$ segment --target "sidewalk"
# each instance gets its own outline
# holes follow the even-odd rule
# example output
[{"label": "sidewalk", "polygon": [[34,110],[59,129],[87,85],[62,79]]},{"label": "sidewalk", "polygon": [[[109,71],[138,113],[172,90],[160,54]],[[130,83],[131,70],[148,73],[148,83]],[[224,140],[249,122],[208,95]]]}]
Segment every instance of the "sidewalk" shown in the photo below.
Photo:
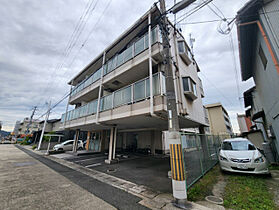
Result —
[{"label": "sidewalk", "polygon": [[[95,169],[86,168],[80,165],[64,160],[64,155],[62,154],[55,155],[45,156],[47,158],[81,173],[91,177],[99,181],[112,186],[123,191],[127,192],[132,195],[134,195],[142,199],[139,203],[151,209],[162,209],[166,210],[171,209],[177,209],[171,203],[173,199],[171,194],[162,193],[154,191],[146,186],[136,184],[116,177],[111,175],[94,170]],[[205,210],[209,208],[203,206],[195,203],[189,202],[192,207],[188,209]],[[40,151],[34,151],[29,148],[28,149],[35,153],[39,155],[44,156]]]},{"label": "sidewalk", "polygon": [[13,145],[0,145],[0,203],[1,209],[115,209],[114,207],[96,196],[73,183],[68,179],[52,170],[48,167],[17,148]]}]

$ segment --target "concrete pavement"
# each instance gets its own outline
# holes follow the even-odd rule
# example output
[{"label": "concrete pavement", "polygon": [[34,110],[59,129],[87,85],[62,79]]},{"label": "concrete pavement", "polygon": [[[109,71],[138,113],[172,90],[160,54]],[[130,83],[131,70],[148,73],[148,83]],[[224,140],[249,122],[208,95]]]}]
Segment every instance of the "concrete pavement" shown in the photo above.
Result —
[{"label": "concrete pavement", "polygon": [[[3,162],[0,166],[0,184],[11,181],[13,185],[3,185],[0,199],[0,207],[12,209],[113,209],[114,207],[118,209],[177,209],[170,203],[172,199],[170,194],[155,194],[143,186],[139,186],[135,184],[73,163],[57,158],[49,156],[45,156],[39,151],[34,152],[29,147],[25,147],[9,145],[4,146],[0,145],[0,161]],[[209,208],[190,202],[191,209],[204,210]],[[1,173],[3,168],[6,173]],[[15,177],[10,179],[11,175]]]},{"label": "concrete pavement", "polygon": [[79,186],[75,184],[68,179],[51,169],[37,160],[31,157],[24,152],[20,150],[13,145],[0,145],[0,209],[117,209],[96,196]]}]

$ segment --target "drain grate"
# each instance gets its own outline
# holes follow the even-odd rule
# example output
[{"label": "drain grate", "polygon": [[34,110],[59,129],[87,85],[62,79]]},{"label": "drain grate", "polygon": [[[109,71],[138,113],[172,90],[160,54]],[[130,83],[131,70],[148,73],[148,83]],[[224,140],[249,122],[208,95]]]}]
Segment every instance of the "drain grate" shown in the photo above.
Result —
[{"label": "drain grate", "polygon": [[206,201],[216,204],[221,205],[223,204],[223,199],[219,197],[213,196],[208,196],[204,199],[206,199]]}]

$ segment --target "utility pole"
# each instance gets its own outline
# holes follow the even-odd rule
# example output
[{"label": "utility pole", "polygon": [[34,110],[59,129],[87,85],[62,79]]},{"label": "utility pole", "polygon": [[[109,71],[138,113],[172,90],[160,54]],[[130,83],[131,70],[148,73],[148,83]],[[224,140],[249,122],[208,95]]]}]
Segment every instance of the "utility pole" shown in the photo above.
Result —
[{"label": "utility pole", "polygon": [[51,106],[51,100],[48,104],[48,110],[46,114],[44,123],[40,138],[38,148],[37,146],[37,150],[40,150],[42,141],[43,139],[45,129],[48,118],[50,114]]},{"label": "utility pole", "polygon": [[[168,121],[168,125],[167,140],[169,144],[170,150],[170,156],[173,194],[174,200],[173,204],[178,207],[182,208],[186,208],[187,197],[186,180],[183,161],[183,156],[179,129],[179,120],[178,116],[176,103],[174,82],[172,64],[172,60],[170,50],[171,45],[169,39],[169,23],[166,15],[167,13],[165,5],[165,0],[159,0],[160,4],[161,18],[159,22],[160,28],[162,32],[163,50],[163,62],[162,69],[165,73],[166,79],[166,91],[167,101]],[[173,6],[169,11],[175,14],[181,10],[188,6],[196,0],[183,0]]]},{"label": "utility pole", "polygon": [[33,109],[32,114],[31,114],[29,122],[27,126],[27,129],[25,133],[26,134],[30,133],[29,132],[30,125],[34,122],[31,121],[33,121],[33,117],[37,109],[37,106],[34,106]]}]

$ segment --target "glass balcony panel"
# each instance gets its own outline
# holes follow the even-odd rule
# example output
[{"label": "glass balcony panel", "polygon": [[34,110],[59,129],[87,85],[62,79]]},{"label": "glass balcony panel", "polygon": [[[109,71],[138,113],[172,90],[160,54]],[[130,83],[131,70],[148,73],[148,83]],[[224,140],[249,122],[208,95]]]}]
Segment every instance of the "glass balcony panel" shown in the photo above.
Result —
[{"label": "glass balcony panel", "polygon": [[97,100],[90,102],[88,105],[88,114],[90,115],[91,114],[95,114],[97,110],[97,104],[98,100]]},{"label": "glass balcony panel", "polygon": [[76,119],[77,118],[78,108],[73,110],[71,118],[74,119]]},{"label": "glass balcony panel", "polygon": [[114,107],[120,106],[121,105],[126,104],[131,102],[131,86],[129,86],[125,88],[116,92],[115,91],[114,98]]},{"label": "glass balcony panel", "polygon": [[153,30],[152,28],[151,35],[151,44],[154,44],[157,40],[157,30],[156,26]]},{"label": "glass balcony panel", "polygon": [[162,94],[166,94],[166,82],[165,77],[162,73],[161,75],[162,79]]},{"label": "glass balcony panel", "polygon": [[107,71],[107,63],[105,63],[103,67],[104,69],[104,74],[105,76],[108,72]]},{"label": "glass balcony panel", "polygon": [[153,95],[159,95],[160,93],[160,87],[159,74],[155,74],[157,75],[153,75]]},{"label": "glass balcony panel", "polygon": [[140,53],[144,50],[144,36],[140,38],[135,44],[135,55],[139,54]]},{"label": "glass balcony panel", "polygon": [[[159,74],[155,74],[157,75],[153,75],[153,95],[159,95],[160,93],[160,87]],[[150,95],[150,84],[149,79],[150,78],[146,79],[146,97],[149,97]]]},{"label": "glass balcony panel", "polygon": [[61,118],[61,122],[64,122],[65,120],[65,114],[66,113],[62,114]]},{"label": "glass balcony panel", "polygon": [[143,80],[134,84],[134,101],[137,101],[145,98],[145,80]]},{"label": "glass balcony panel", "polygon": [[124,62],[124,52],[126,51],[124,51],[120,54],[118,54],[117,59],[117,67],[123,64]]},{"label": "glass balcony panel", "polygon": [[107,63],[107,69],[106,73],[108,73],[112,71],[113,70],[112,66],[113,62],[112,64],[113,60],[111,58]]},{"label": "glass balcony panel", "polygon": [[84,88],[90,85],[91,83],[91,78],[90,77],[86,79],[84,83]]},{"label": "glass balcony panel", "polygon": [[128,47],[124,52],[124,62],[125,62],[131,59],[132,57],[132,46]]},{"label": "glass balcony panel", "polygon": [[100,109],[100,111],[104,111],[112,108],[112,94],[105,96],[101,98]]},{"label": "glass balcony panel", "polygon": [[145,48],[146,50],[149,46],[149,40],[148,31],[147,34],[146,33],[144,37],[145,41]]}]

